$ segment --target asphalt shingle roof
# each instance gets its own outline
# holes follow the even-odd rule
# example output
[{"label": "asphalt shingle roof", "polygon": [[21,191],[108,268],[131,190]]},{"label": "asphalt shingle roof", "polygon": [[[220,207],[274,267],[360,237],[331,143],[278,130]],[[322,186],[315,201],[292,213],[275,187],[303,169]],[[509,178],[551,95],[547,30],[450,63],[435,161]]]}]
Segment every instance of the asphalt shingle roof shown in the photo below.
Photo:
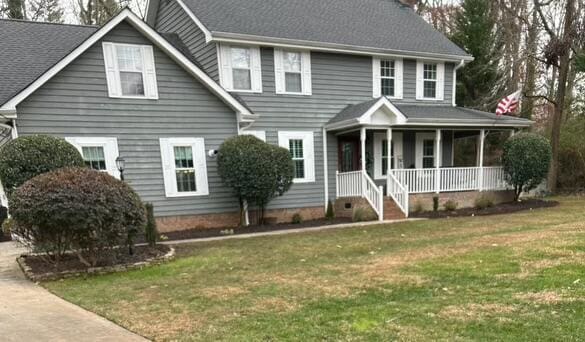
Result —
[{"label": "asphalt shingle roof", "polygon": [[32,22],[13,20],[0,20],[0,105],[5,103],[35,80],[74,49],[98,29],[96,27]]},{"label": "asphalt shingle roof", "polygon": [[410,8],[395,0],[220,0],[184,0],[186,4],[209,31],[238,34],[336,44],[345,46],[397,51],[422,52],[459,56],[469,56],[465,52],[426,22]]}]

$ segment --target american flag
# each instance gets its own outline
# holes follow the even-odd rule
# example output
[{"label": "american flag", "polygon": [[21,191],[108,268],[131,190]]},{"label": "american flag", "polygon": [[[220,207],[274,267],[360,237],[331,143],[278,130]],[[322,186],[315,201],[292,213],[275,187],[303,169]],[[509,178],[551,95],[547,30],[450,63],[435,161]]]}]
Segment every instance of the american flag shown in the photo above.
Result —
[{"label": "american flag", "polygon": [[521,92],[519,89],[518,91],[502,99],[498,104],[496,112],[497,116],[501,116],[501,115],[514,112],[518,107],[521,96]]}]

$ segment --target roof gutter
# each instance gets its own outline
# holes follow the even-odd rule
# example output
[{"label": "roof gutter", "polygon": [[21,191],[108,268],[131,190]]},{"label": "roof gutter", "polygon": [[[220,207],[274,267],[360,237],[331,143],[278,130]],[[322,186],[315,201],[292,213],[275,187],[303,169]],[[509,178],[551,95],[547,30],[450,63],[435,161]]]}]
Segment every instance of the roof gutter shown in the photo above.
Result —
[{"label": "roof gutter", "polygon": [[17,116],[17,112],[15,108],[0,108],[0,119],[15,119]]}]

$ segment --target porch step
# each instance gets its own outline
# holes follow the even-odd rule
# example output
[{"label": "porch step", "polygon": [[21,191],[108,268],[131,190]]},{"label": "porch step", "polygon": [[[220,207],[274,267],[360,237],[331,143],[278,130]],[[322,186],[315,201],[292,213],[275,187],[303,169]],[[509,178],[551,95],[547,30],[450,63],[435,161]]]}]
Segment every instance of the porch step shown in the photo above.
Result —
[{"label": "porch step", "polygon": [[390,197],[384,197],[384,220],[393,220],[402,219],[406,218],[406,216],[397,205],[394,200]]}]

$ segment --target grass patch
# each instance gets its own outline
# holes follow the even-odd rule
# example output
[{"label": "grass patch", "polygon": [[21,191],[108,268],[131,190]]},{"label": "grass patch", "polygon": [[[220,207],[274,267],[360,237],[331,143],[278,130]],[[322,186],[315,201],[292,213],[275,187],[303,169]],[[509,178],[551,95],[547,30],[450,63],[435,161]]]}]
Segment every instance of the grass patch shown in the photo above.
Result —
[{"label": "grass patch", "polygon": [[178,246],[179,259],[167,264],[134,272],[43,283],[50,291],[152,339],[161,340],[427,340],[576,340],[585,335],[585,262],[585,198],[560,198],[558,207],[500,216],[419,221],[369,227]]}]

